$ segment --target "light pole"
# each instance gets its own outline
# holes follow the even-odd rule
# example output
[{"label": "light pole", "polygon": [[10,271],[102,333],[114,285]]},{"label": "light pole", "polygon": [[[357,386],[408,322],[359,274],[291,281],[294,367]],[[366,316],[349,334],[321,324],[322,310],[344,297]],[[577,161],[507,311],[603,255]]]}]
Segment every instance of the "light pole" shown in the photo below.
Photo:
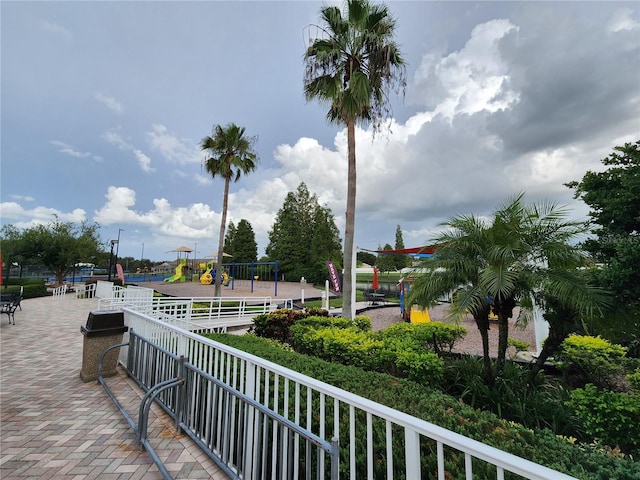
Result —
[{"label": "light pole", "polygon": [[[108,275],[108,280],[111,281],[112,277],[112,272],[114,263],[113,260],[113,253],[114,245],[116,245],[120,242],[117,240],[111,240],[110,259]],[[116,256],[116,260],[117,262],[117,258]]]},{"label": "light pole", "polygon": [[119,228],[118,231],[117,243],[116,248],[116,264],[117,262],[119,249],[120,233],[121,231],[125,231],[124,230]]}]

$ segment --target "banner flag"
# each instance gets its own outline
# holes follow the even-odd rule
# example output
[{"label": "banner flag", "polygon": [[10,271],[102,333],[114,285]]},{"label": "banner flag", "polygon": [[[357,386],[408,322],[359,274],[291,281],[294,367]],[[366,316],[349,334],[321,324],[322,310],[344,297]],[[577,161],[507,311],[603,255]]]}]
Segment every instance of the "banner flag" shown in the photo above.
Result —
[{"label": "banner flag", "polygon": [[330,278],[333,286],[333,290],[337,293],[341,293],[341,287],[339,274],[335,265],[329,259],[326,263],[328,268]]},{"label": "banner flag", "polygon": [[123,269],[121,264],[117,263],[116,266],[117,275],[120,280],[121,280],[124,286],[125,280]]}]

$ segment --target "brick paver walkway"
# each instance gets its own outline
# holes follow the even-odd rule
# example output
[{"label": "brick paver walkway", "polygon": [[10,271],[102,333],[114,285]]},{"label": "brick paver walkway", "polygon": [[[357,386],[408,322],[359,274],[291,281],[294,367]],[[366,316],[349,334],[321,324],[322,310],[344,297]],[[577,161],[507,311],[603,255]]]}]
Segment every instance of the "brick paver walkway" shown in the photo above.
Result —
[{"label": "brick paver walkway", "polygon": [[[0,320],[0,474],[1,480],[22,479],[153,479],[162,478],[150,456],[136,445],[134,432],[97,382],[83,383],[79,376],[82,365],[83,336],[79,328],[85,324],[89,311],[97,309],[97,299],[78,299],[68,294],[64,299],[56,300],[52,297],[23,300],[22,307],[15,315],[16,325],[9,325],[4,314]],[[150,415],[149,438],[171,474],[177,479],[224,479],[228,478],[186,435],[177,435],[171,418],[156,406]],[[107,382],[132,417],[136,419],[142,391],[122,373]]]},{"label": "brick paver walkway", "polygon": [[[6,316],[0,317],[0,479],[98,479],[114,480],[163,478],[147,452],[142,452],[136,443],[134,433],[98,382],[84,383],[79,376],[82,365],[83,336],[79,328],[85,324],[89,312],[98,308],[98,299],[76,299],[72,293],[61,299],[49,297],[23,300],[22,309],[15,313],[16,326],[8,324]],[[173,426],[173,420],[155,405],[150,416],[149,437],[154,448],[171,474],[176,479],[210,479],[221,480],[229,478],[185,435],[178,435]],[[118,376],[107,379],[109,386],[130,415],[136,419],[143,392],[120,371]],[[140,284],[179,296],[212,296],[213,287],[189,282],[185,284]],[[272,287],[265,285],[250,292],[247,286],[239,285],[237,289],[224,288],[223,296],[274,296]],[[301,292],[299,283],[280,282],[277,299],[291,298],[299,300]],[[321,291],[308,285],[306,297],[320,297]]]}]

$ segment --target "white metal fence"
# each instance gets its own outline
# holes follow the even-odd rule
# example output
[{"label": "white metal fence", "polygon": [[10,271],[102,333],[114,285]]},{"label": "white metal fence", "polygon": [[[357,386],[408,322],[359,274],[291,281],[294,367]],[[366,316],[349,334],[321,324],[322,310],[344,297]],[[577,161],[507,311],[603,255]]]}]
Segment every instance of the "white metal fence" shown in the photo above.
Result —
[{"label": "white metal fence", "polygon": [[203,297],[199,298],[185,297],[154,297],[143,292],[138,292],[130,287],[114,287],[112,297],[100,299],[98,309],[103,310],[113,310],[128,307],[157,319],[193,332],[201,333],[225,331],[230,327],[249,326],[253,324],[253,318],[258,315],[271,312],[282,306],[292,306],[292,299],[274,301],[271,297]]},{"label": "white metal fence", "polygon": [[[337,438],[340,446],[340,476],[351,480],[370,479],[440,479],[451,478],[451,471],[465,472],[454,478],[485,479],[523,478],[541,480],[568,480],[574,478],[468,438],[430,423],[368,400],[233,348],[214,342],[166,320],[185,314],[184,324],[188,326],[195,320],[186,318],[189,308],[184,298],[181,307],[176,306],[177,313],[164,317],[162,308],[125,308],[125,323],[139,335],[176,355],[183,355],[187,361],[225,384],[326,441]],[[261,473],[254,478],[299,478],[293,469],[284,476]],[[282,458],[295,457],[299,454],[294,448]],[[318,458],[321,474],[325,469],[325,458]],[[127,348],[122,348],[121,359],[125,364]],[[198,393],[194,392],[190,401],[198,402]],[[215,306],[223,302],[207,299]],[[152,314],[164,319],[152,318]]]}]

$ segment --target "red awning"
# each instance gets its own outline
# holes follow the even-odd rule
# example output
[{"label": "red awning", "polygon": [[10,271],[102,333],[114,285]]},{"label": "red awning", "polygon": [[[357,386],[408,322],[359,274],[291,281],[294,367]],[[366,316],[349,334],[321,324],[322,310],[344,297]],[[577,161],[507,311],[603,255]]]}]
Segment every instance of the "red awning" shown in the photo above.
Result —
[{"label": "red awning", "polygon": [[421,246],[423,247],[406,248],[402,249],[380,250],[376,250],[375,252],[380,254],[403,255],[412,255],[416,256],[418,255],[425,256],[429,256],[434,254],[436,249],[435,246]]}]

